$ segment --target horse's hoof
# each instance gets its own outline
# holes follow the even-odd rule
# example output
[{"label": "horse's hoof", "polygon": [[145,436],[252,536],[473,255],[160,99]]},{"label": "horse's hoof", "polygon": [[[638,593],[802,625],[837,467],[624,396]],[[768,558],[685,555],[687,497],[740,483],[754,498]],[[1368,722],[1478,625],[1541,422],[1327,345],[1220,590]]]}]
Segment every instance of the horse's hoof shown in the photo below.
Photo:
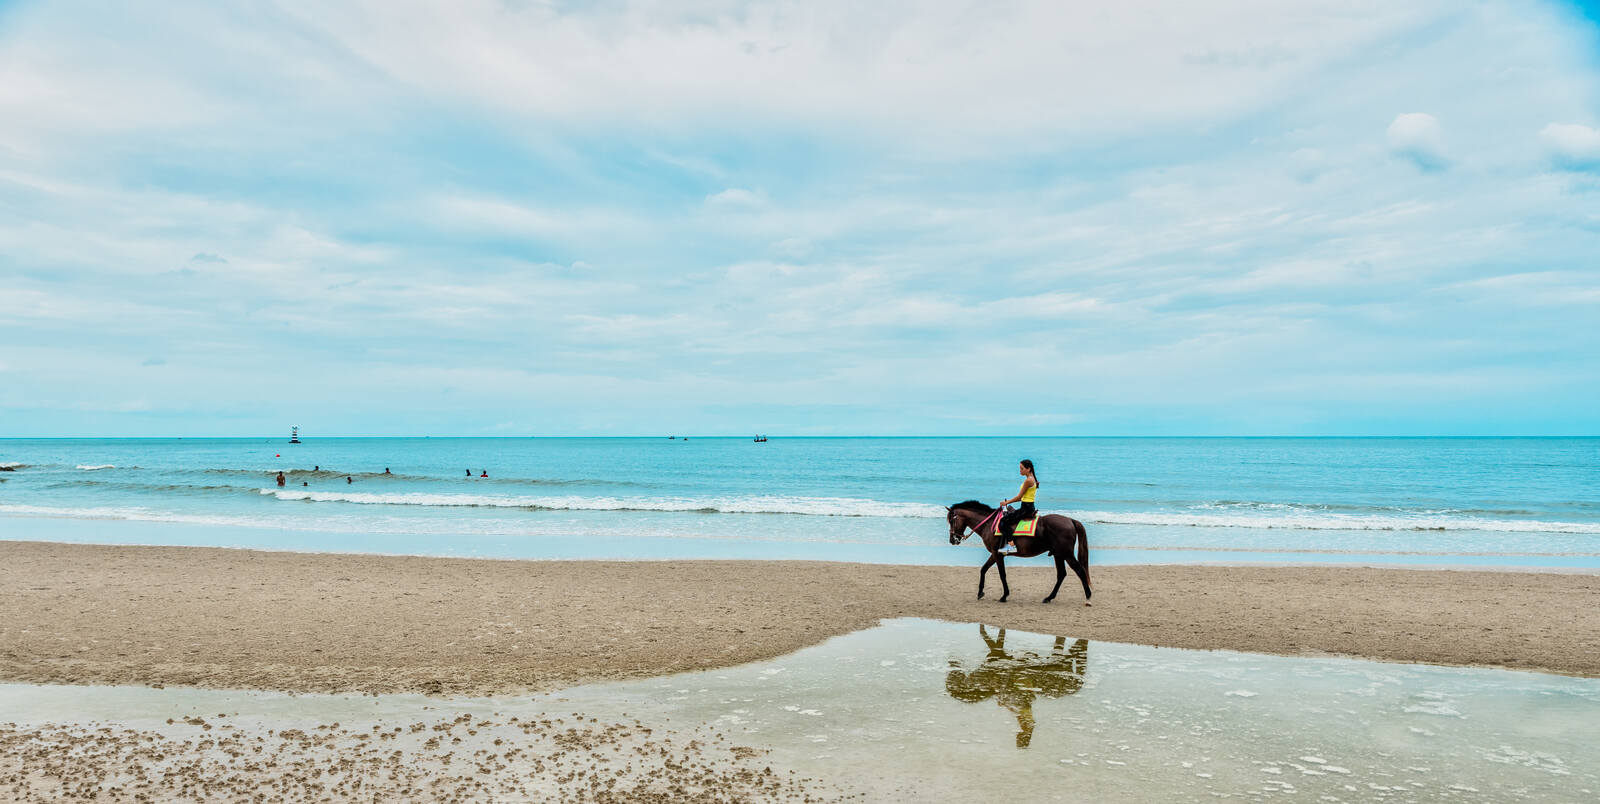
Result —
[{"label": "horse's hoof", "polygon": [[997,600],[997,602],[1001,602],[1002,603],[1007,602],[1008,598],[1009,597],[1003,597]]},{"label": "horse's hoof", "polygon": [[984,593],[980,592],[977,595],[977,599],[981,600],[982,599],[984,598]]},{"label": "horse's hoof", "polygon": [[1090,602],[1086,601],[1084,604],[1085,607],[1091,607],[1092,604]]},{"label": "horse's hoof", "polygon": [[1041,603],[1047,604],[1053,602],[1054,598],[1053,596],[1044,599]]}]

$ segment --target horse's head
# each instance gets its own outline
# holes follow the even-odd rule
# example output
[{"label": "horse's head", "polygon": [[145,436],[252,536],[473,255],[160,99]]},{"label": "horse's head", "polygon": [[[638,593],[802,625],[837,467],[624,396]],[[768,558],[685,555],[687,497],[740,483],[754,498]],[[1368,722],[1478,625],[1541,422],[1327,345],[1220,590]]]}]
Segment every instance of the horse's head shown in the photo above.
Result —
[{"label": "horse's head", "polygon": [[968,527],[963,522],[959,512],[955,508],[947,507],[947,520],[950,526],[949,541],[951,545],[959,545],[964,538],[964,533]]},{"label": "horse's head", "polygon": [[994,510],[974,500],[960,503],[947,507],[947,520],[950,526],[949,541],[951,545],[960,545],[967,537],[967,531],[979,527],[987,516]]}]

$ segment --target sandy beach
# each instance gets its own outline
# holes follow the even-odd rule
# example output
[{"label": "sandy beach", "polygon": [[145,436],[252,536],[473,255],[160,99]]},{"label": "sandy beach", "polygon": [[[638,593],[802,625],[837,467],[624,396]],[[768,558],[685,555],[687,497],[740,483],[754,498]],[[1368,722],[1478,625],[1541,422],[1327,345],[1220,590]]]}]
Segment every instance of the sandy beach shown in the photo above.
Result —
[{"label": "sandy beach", "polygon": [[772,658],[895,616],[978,622],[1043,633],[1158,646],[1513,668],[1600,677],[1600,577],[1579,574],[1302,567],[1118,566],[1096,567],[1094,606],[1084,607],[1077,589],[1065,584],[1057,603],[1042,605],[1054,572],[1038,565],[1012,568],[1012,601],[1002,604],[993,572],[988,600],[974,600],[976,569],[805,562],[545,562],[266,552],[192,547],[136,547],[0,542],[0,680],[44,683],[168,685],[316,692],[483,694],[549,690],[585,682],[707,669]]}]

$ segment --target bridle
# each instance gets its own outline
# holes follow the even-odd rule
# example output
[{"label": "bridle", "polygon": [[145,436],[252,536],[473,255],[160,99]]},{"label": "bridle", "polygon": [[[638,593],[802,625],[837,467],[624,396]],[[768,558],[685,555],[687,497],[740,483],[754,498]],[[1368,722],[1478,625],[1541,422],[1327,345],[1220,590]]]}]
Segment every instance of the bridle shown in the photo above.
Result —
[{"label": "bridle", "polygon": [[985,517],[975,526],[964,528],[962,532],[958,537],[956,543],[958,545],[965,541],[972,534],[977,534],[981,535],[981,530],[992,520],[996,520],[1004,514],[1006,508],[1000,508],[995,510]]}]

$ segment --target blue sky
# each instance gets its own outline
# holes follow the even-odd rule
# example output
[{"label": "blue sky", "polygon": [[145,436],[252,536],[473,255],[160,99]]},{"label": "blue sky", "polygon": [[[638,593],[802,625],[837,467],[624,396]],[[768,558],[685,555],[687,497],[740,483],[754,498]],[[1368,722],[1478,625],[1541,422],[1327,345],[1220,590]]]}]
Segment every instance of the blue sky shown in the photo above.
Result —
[{"label": "blue sky", "polygon": [[0,436],[274,434],[295,423],[318,435],[849,434],[1600,434],[1600,30],[1593,2],[1208,2],[758,3],[705,3],[325,2],[160,4],[0,3]]}]

